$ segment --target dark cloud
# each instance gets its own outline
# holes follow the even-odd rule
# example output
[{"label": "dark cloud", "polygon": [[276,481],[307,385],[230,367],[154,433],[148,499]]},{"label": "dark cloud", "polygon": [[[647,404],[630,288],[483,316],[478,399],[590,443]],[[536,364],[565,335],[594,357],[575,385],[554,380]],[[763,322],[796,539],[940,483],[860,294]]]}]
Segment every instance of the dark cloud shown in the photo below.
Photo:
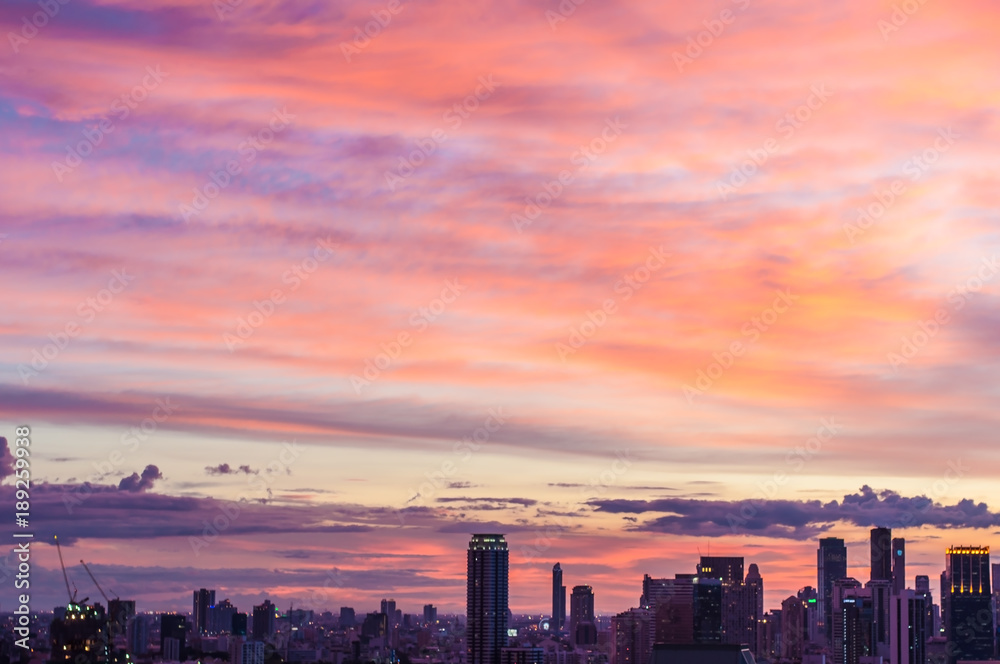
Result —
[{"label": "dark cloud", "polygon": [[253,469],[248,465],[241,465],[236,468],[231,467],[229,463],[222,463],[216,466],[209,466],[205,467],[206,473],[210,475],[225,475],[236,474],[255,475],[259,474],[259,470]]},{"label": "dark cloud", "polygon": [[4,437],[0,436],[0,480],[1,480],[14,474],[14,468],[15,460],[8,446],[8,440]]},{"label": "dark cloud", "polygon": [[448,483],[447,488],[452,489],[463,489],[472,488],[478,485],[474,485],[470,482],[466,481],[453,481]]},{"label": "dark cloud", "polygon": [[134,492],[143,492],[153,487],[155,480],[164,478],[157,466],[150,464],[145,467],[141,475],[133,472],[132,475],[122,478],[119,483],[118,488],[121,491]]},{"label": "dark cloud", "polygon": [[600,511],[619,514],[659,513],[664,514],[633,526],[630,530],[713,537],[740,534],[801,540],[814,538],[828,530],[836,523],[846,523],[861,527],[885,526],[899,528],[930,526],[941,528],[992,528],[1000,525],[1000,513],[991,512],[986,504],[964,499],[953,505],[937,503],[925,496],[906,497],[892,490],[876,490],[864,485],[857,493],[845,495],[842,501],[796,500],[755,500],[735,501],[668,498],[653,500],[626,500],[622,499],[594,500],[589,503]]},{"label": "dark cloud", "polygon": [[476,504],[517,505],[528,507],[536,505],[538,501],[533,499],[521,498],[502,498],[480,497],[440,497],[435,500],[440,503],[444,503],[463,502]]}]

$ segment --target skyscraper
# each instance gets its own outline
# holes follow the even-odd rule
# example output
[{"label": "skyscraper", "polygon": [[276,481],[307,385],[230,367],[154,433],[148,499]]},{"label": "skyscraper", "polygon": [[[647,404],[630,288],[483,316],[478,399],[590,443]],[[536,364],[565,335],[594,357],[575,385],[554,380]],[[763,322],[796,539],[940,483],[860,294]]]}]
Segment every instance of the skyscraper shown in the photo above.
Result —
[{"label": "skyscraper", "polygon": [[500,664],[502,648],[507,645],[509,550],[503,534],[474,534],[471,539],[467,554],[467,664]]},{"label": "skyscraper", "polygon": [[832,621],[833,613],[833,590],[834,582],[841,579],[847,578],[847,551],[844,539],[830,537],[820,539],[817,554],[819,606],[819,618],[827,644],[832,643],[833,627]]},{"label": "skyscraper", "polygon": [[611,664],[650,664],[655,637],[654,615],[652,611],[640,608],[633,608],[612,618],[612,632],[613,638],[611,650]]},{"label": "skyscraper", "polygon": [[209,608],[215,605],[215,590],[208,590],[203,588],[193,592],[193,609],[192,613],[193,621],[193,628],[195,633],[199,634],[207,632],[209,627]]},{"label": "skyscraper", "polygon": [[594,604],[594,595],[592,587],[588,585],[580,585],[573,588],[570,600],[570,634],[572,642],[576,645],[596,645],[597,639]]},{"label": "skyscraper", "polygon": [[550,629],[556,632],[560,631],[565,627],[566,611],[566,589],[562,582],[562,570],[559,562],[554,565],[552,572],[552,615],[550,623]]},{"label": "skyscraper", "polygon": [[275,633],[275,605],[266,599],[261,605],[257,605],[253,606],[252,621],[253,640],[264,640]]},{"label": "skyscraper", "polygon": [[900,594],[906,587],[905,548],[905,538],[893,538],[891,542],[892,558],[892,571],[893,593]]},{"label": "skyscraper", "polygon": [[986,660],[992,658],[994,641],[994,620],[991,607],[991,589],[989,553],[989,547],[952,547],[947,550],[945,571],[943,577],[942,607],[947,627],[947,639],[955,645],[949,655],[949,664],[962,660]]},{"label": "skyscraper", "polygon": [[927,614],[924,597],[911,590],[904,589],[898,593],[894,593],[891,599],[890,618],[890,661],[894,664],[925,664],[925,646],[930,634],[926,622]]},{"label": "skyscraper", "polygon": [[892,541],[890,528],[876,527],[871,530],[871,552],[870,559],[871,569],[870,580],[892,581],[892,558],[891,551]]}]

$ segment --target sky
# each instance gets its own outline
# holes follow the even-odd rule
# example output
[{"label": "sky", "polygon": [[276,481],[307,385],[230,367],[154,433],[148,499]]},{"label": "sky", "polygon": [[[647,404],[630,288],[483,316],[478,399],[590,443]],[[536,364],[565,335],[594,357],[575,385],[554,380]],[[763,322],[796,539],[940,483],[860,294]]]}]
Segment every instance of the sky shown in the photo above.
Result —
[{"label": "sky", "polygon": [[[464,612],[465,550],[472,533],[504,533],[510,545],[510,607],[516,614],[547,611],[552,564],[561,562],[566,586],[593,585],[598,614],[636,606],[643,577],[690,573],[701,554],[741,555],[761,568],[768,609],[815,580],[817,538],[844,537],[852,576],[868,580],[867,531],[878,524],[907,539],[907,575],[939,576],[950,545],[991,545],[1000,533],[996,444],[1000,322],[997,49],[1000,7],[986,0],[808,3],[785,0],[652,1],[228,0],[14,0],[0,6],[6,44],[0,46],[0,416],[2,493],[10,531],[32,532],[32,605],[44,611],[68,599],[51,538],[57,534],[78,596],[98,596],[78,561],[85,559],[107,592],[137,600],[139,610],[191,610],[191,590],[209,587],[244,610],[268,597],[280,606],[371,611],[384,596],[410,614],[433,602],[443,612]],[[14,523],[16,427],[30,427],[29,527]]]}]

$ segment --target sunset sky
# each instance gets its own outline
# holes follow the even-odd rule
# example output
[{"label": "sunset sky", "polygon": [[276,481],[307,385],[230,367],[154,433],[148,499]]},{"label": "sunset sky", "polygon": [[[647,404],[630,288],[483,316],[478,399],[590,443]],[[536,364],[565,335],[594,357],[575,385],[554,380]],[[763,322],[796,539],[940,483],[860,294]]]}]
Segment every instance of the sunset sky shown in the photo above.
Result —
[{"label": "sunset sky", "polygon": [[14,531],[11,455],[15,426],[31,426],[33,606],[46,610],[67,600],[51,536],[58,533],[79,594],[98,597],[78,562],[85,558],[104,587],[148,610],[191,610],[191,590],[212,587],[244,610],[268,597],[281,607],[372,610],[387,596],[409,614],[432,602],[443,612],[465,611],[465,549],[472,532],[504,532],[511,546],[511,610],[548,613],[551,566],[560,561],[566,585],[591,584],[603,615],[637,605],[642,576],[693,572],[699,554],[743,555],[761,567],[768,609],[815,580],[817,538],[845,537],[852,576],[867,581],[868,530],[884,524],[908,540],[908,576],[930,574],[935,598],[946,546],[999,543],[1000,301],[1000,87],[1000,6],[989,0],[708,1],[574,0],[444,2],[439,0],[49,0],[51,17],[33,0],[0,4],[6,44],[0,47],[0,434],[8,439],[1,471],[5,517]]}]

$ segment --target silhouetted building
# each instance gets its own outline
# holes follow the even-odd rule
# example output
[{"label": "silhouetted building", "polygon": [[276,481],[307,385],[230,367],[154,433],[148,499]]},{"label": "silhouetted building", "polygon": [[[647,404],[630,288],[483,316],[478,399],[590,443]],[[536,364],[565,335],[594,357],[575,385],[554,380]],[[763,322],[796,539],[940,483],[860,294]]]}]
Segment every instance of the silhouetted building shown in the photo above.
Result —
[{"label": "silhouetted building", "polygon": [[177,614],[162,614],[160,620],[160,648],[161,658],[166,661],[184,661],[186,657],[186,647],[187,621],[185,616]]},{"label": "silhouetted building", "polygon": [[864,586],[870,593],[872,613],[871,638],[871,654],[876,656],[889,657],[890,637],[890,608],[892,592],[892,580],[877,580],[873,579]]},{"label": "silhouetted building", "polygon": [[698,568],[698,578],[714,578],[720,580],[724,586],[733,586],[742,584],[744,579],[744,557],[722,557],[702,556]]},{"label": "silhouetted building", "polygon": [[361,632],[362,636],[372,639],[381,639],[386,637],[389,633],[389,627],[388,616],[382,612],[374,612],[367,614],[363,621]]},{"label": "silhouetted building", "polygon": [[467,624],[466,628],[467,664],[500,664],[501,649],[507,646],[509,550],[503,534],[474,534],[471,539],[467,554]]},{"label": "silhouetted building", "polygon": [[847,577],[847,549],[843,539],[832,537],[820,539],[817,554],[819,608],[818,619],[823,631],[825,643],[831,643],[833,627],[832,621],[833,601],[833,588],[834,582]]},{"label": "silhouetted building", "polygon": [[501,649],[500,664],[546,664],[546,655],[545,650],[541,648],[521,647],[505,647]]},{"label": "silhouetted building", "polygon": [[233,617],[237,612],[236,608],[227,598],[221,601],[208,608],[207,632],[211,634],[226,634],[231,633],[232,627]]},{"label": "silhouetted building", "polygon": [[890,661],[894,664],[925,664],[925,647],[930,634],[926,624],[927,615],[924,597],[917,595],[913,590],[905,589],[899,593],[892,594],[891,602],[889,626],[890,636]]},{"label": "silhouetted building", "polygon": [[150,638],[149,623],[145,615],[140,614],[132,616],[127,625],[126,632],[129,654],[135,657],[143,656],[149,654],[149,642]]},{"label": "silhouetted building", "polygon": [[265,644],[260,641],[248,641],[241,637],[236,637],[231,640],[229,646],[230,664],[264,664],[265,660]]},{"label": "silhouetted building", "polygon": [[892,558],[892,583],[893,593],[898,594],[902,592],[906,587],[905,543],[905,538],[893,538],[891,542]]},{"label": "silhouetted building", "polygon": [[341,628],[348,628],[356,626],[356,617],[355,610],[350,607],[340,607],[340,613],[339,624]]},{"label": "silhouetted building", "polygon": [[136,604],[134,600],[124,600],[117,598],[108,600],[108,618],[111,637],[113,639],[120,635],[124,635],[129,622],[136,614]]},{"label": "silhouetted building", "polygon": [[892,581],[891,528],[876,527],[871,530],[870,551],[870,563],[871,567],[870,580],[877,580]]},{"label": "silhouetted building", "polygon": [[644,605],[655,611],[655,643],[686,644],[694,643],[694,592],[695,574],[679,574],[673,579],[653,579],[647,575],[644,579]]},{"label": "silhouetted building", "polygon": [[594,595],[592,587],[587,585],[574,586],[570,599],[570,634],[573,644],[579,646],[593,645],[597,643],[597,634],[594,605]]},{"label": "silhouetted building", "polygon": [[991,659],[994,647],[994,619],[991,606],[991,589],[989,547],[952,547],[947,550],[945,571],[943,577],[942,609],[947,629],[947,641],[955,646],[949,654],[949,664],[962,660],[976,661]]},{"label": "silhouetted building", "polygon": [[231,634],[235,636],[246,637],[248,634],[248,615],[245,613],[241,613],[237,612],[232,615]]},{"label": "silhouetted building", "polygon": [[203,588],[193,592],[193,609],[192,613],[193,629],[196,634],[207,633],[209,626],[209,607],[215,606],[215,590],[208,590]]},{"label": "silhouetted building", "polygon": [[711,578],[697,578],[693,586],[693,632],[694,642],[698,644],[722,644],[723,596],[723,585],[719,579]]},{"label": "silhouetted building", "polygon": [[252,621],[253,621],[252,627],[253,639],[259,641],[263,641],[275,633],[275,612],[276,607],[266,598],[263,603],[253,607]]},{"label": "silhouetted building", "polygon": [[70,603],[60,615],[52,620],[49,631],[51,654],[50,661],[68,664],[95,664],[108,662],[111,655],[108,620],[103,608],[99,605],[92,606],[84,604]]},{"label": "silhouetted building", "polygon": [[566,615],[566,588],[562,582],[563,575],[560,563],[557,562],[553,567],[552,572],[552,615],[550,623],[550,629],[557,632],[565,629]]},{"label": "silhouetted building", "polygon": [[650,664],[655,635],[655,622],[653,612],[647,609],[634,608],[612,617],[612,640],[610,664]]},{"label": "silhouetted building", "polygon": [[926,616],[925,621],[927,632],[929,636],[938,636],[936,629],[936,624],[933,600],[933,596],[930,587],[929,576],[925,575],[918,575],[915,579],[915,594],[923,598],[924,602]]},{"label": "silhouetted building", "polygon": [[781,612],[782,616],[782,639],[781,656],[792,661],[801,661],[806,639],[806,610],[802,600],[792,595],[782,602]]},{"label": "silhouetted building", "polygon": [[437,610],[435,606],[431,604],[428,604],[423,606],[423,622],[428,625],[434,625],[437,621]]},{"label": "silhouetted building", "polygon": [[653,651],[652,664],[755,664],[755,658],[745,646],[735,645],[688,645],[656,644]]}]

